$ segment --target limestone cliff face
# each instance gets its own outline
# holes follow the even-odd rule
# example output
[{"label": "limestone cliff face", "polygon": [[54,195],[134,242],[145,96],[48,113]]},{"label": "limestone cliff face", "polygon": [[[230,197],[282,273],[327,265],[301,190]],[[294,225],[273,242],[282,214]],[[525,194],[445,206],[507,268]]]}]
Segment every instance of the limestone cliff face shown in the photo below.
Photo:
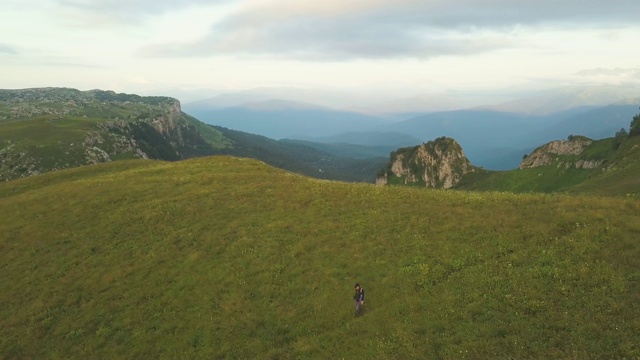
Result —
[{"label": "limestone cliff face", "polygon": [[[180,104],[178,100],[173,100],[172,103],[168,104],[164,114],[155,118],[151,120],[151,123],[158,132],[164,135],[169,135],[173,133],[180,135],[178,120],[181,116],[182,113]],[[182,136],[178,136],[179,139],[182,140]]]},{"label": "limestone cliff face", "polygon": [[415,184],[423,184],[427,187],[448,189],[457,185],[465,174],[476,171],[474,167],[466,157],[459,143],[450,138],[442,137],[435,140],[413,147],[400,149],[391,154],[390,163],[387,168],[376,178],[376,184],[385,185],[390,183]]},{"label": "limestone cliff face", "polygon": [[559,167],[569,168],[574,167],[578,169],[591,169],[596,168],[602,165],[605,160],[583,159],[580,158],[584,152],[594,141],[585,137],[572,137],[568,140],[559,140],[550,142],[536,149],[520,163],[519,168],[524,169],[550,165],[555,163]]}]

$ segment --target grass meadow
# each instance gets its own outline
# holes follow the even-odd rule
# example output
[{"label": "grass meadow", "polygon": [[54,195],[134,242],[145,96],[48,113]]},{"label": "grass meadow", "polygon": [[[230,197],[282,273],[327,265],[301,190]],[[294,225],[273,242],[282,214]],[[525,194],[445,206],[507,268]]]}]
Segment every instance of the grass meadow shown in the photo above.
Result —
[{"label": "grass meadow", "polygon": [[[436,359],[636,359],[640,357],[640,204],[638,198],[452,191],[321,181],[282,171],[253,160],[228,157],[207,157],[178,162],[131,160],[82,167],[1,183],[0,192],[0,359],[73,359],[139,358],[143,359],[218,358],[305,359],[309,358]],[[364,317],[353,317],[353,283],[360,282],[367,293]]]}]

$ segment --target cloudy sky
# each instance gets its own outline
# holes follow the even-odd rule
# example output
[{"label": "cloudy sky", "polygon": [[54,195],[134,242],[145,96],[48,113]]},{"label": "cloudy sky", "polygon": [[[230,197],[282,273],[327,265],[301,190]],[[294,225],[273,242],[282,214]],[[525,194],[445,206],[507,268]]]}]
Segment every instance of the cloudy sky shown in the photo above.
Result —
[{"label": "cloudy sky", "polygon": [[640,84],[640,0],[254,0],[2,0],[0,8],[0,88],[15,88],[56,86],[175,96],[187,101],[210,94],[256,88],[321,89],[326,91],[361,93],[376,92],[399,98],[432,94],[506,93],[574,84]]}]

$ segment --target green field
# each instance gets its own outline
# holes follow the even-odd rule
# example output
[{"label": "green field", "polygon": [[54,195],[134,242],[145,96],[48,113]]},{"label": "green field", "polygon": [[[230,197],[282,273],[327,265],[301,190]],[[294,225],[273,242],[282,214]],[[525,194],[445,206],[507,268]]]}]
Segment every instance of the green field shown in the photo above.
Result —
[{"label": "green field", "polygon": [[[209,157],[176,162],[127,160],[66,170],[0,183],[0,359],[229,358],[518,359],[636,359],[640,357],[640,201],[634,197],[450,191],[325,181],[294,175],[253,160],[228,157]],[[352,299],[354,282],[361,282],[367,294],[364,317],[354,318]]]}]

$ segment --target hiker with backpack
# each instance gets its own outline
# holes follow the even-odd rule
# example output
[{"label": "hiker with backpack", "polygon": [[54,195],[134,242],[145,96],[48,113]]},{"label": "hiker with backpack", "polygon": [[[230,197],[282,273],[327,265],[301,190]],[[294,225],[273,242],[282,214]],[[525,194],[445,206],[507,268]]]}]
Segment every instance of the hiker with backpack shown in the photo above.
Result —
[{"label": "hiker with backpack", "polygon": [[354,297],[355,309],[355,315],[356,317],[361,315],[362,307],[364,303],[365,298],[365,294],[364,289],[359,285],[361,284],[357,283],[355,285],[355,293]]}]

